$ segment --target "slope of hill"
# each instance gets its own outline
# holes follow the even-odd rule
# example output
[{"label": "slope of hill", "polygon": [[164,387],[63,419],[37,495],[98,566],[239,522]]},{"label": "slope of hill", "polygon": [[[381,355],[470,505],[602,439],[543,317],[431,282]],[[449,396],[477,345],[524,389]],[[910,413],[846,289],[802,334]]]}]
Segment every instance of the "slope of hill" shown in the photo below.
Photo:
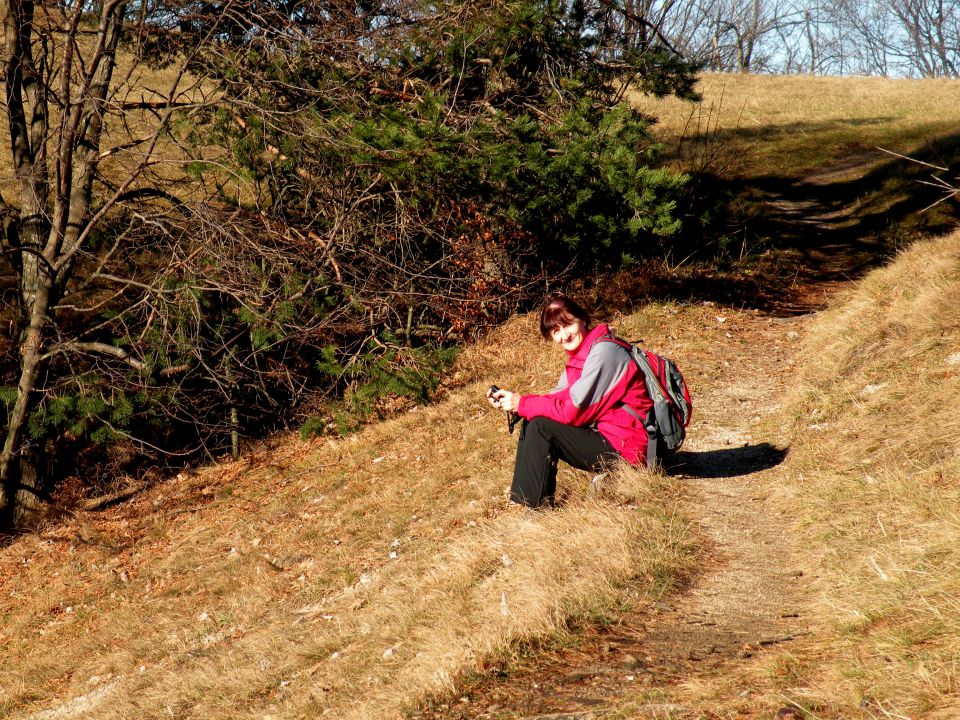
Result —
[{"label": "slope of hill", "polygon": [[876,152],[877,147],[908,155],[919,152],[934,139],[956,136],[960,85],[954,80],[914,80],[871,77],[834,77],[704,73],[698,86],[704,100],[695,105],[672,98],[635,97],[634,102],[658,120],[653,130],[681,161],[696,165],[708,162],[725,174],[741,177],[781,177],[797,179],[826,165],[839,166],[860,155],[882,159]]},{"label": "slope of hill", "polygon": [[[586,497],[587,475],[567,472],[560,482],[571,492],[560,511],[514,515],[503,511],[513,440],[478,398],[488,379],[519,387],[549,385],[558,358],[534,342],[530,319],[519,318],[492,342],[464,355],[459,386],[444,402],[369,429],[355,439],[326,443],[283,439],[240,462],[179,477],[118,508],[81,514],[3,548],[0,590],[3,641],[2,708],[8,717],[301,717],[397,717],[404,711],[437,717],[528,717],[550,712],[608,712],[620,717],[769,717],[778,705],[792,704],[813,717],[916,717],[950,702],[954,692],[958,428],[952,406],[957,393],[957,275],[960,235],[917,246],[889,268],[870,276],[845,303],[827,314],[782,320],[710,305],[655,306],[616,321],[626,334],[675,350],[700,402],[684,465],[666,477],[628,471],[607,499]],[[789,405],[779,399],[802,379]],[[412,710],[433,697],[432,711]]]},{"label": "slope of hill", "polygon": [[960,715],[956,660],[960,645],[957,600],[960,596],[960,513],[960,419],[955,409],[960,401],[960,231],[939,239],[917,244],[884,269],[873,273],[815,323],[810,336],[799,398],[791,405],[795,431],[788,477],[797,494],[795,505],[800,530],[827,576],[821,612],[829,623],[815,663],[804,672],[812,707],[829,707],[839,717],[859,706],[866,717],[949,717]]},{"label": "slope of hill", "polygon": [[[571,495],[559,512],[504,514],[513,448],[502,418],[487,407],[482,392],[493,377],[506,387],[550,386],[556,375],[528,318],[521,318],[461,359],[460,387],[445,400],[338,442],[283,439],[239,461],[166,482],[124,506],[97,513],[81,513],[8,545],[0,555],[0,639],[8,650],[0,662],[0,707],[5,717],[258,717],[271,716],[394,717],[401,708],[450,689],[463,672],[479,670],[518,643],[551,636],[578,619],[595,619],[624,604],[647,605],[675,587],[692,567],[697,537],[675,510],[674,480],[626,470],[610,499],[587,498],[582,478],[562,480]],[[662,313],[652,308],[623,327],[640,335],[657,326]]]},{"label": "slope of hill", "polygon": [[508,677],[484,677],[460,691],[471,696],[471,708],[448,706],[416,716],[434,718],[772,718],[836,719],[953,718],[960,713],[956,660],[960,639],[957,613],[960,522],[960,427],[955,410],[960,390],[960,231],[918,244],[835,299],[833,309],[807,316],[779,319],[726,310],[711,320],[687,307],[679,317],[700,339],[699,351],[686,353],[699,364],[693,385],[701,402],[693,436],[674,473],[684,480],[683,512],[705,533],[706,559],[690,587],[645,613],[621,613],[618,626],[589,632],[575,645],[517,665]]},{"label": "slope of hill", "polygon": [[[443,400],[340,441],[277,438],[239,461],[186,473],[105,509],[74,510],[0,549],[0,715],[13,718],[476,717],[768,718],[782,705],[805,718],[954,717],[957,703],[957,489],[960,430],[953,407],[960,392],[960,234],[919,244],[861,282],[827,312],[780,317],[711,303],[657,304],[611,319],[621,333],[667,352],[679,362],[692,386],[697,410],[682,465],[663,475],[624,469],[598,498],[588,495],[589,475],[567,471],[559,480],[567,493],[558,511],[513,514],[505,508],[515,440],[481,398],[489,382],[523,390],[551,387],[563,358],[538,340],[532,318],[521,317],[462,355]],[[857,201],[839,207],[832,241],[857,242]],[[860,160],[824,180],[823,198],[836,180],[882,179]],[[823,274],[800,279],[807,308],[822,302]],[[841,244],[823,249],[824,273],[844,270]]]},{"label": "slope of hill", "polygon": [[795,547],[797,566],[810,581],[801,611],[805,619],[804,631],[717,672],[688,672],[671,697],[696,711],[691,717],[771,717],[778,704],[794,710],[797,718],[954,718],[960,716],[956,659],[960,645],[957,604],[960,593],[960,513],[960,426],[955,409],[960,395],[960,237],[960,231],[920,243],[836,298],[831,309],[811,317],[792,377],[784,386],[783,427],[791,438],[788,458],[766,486],[773,501],[762,509],[777,514],[781,539],[768,535],[776,547]]}]

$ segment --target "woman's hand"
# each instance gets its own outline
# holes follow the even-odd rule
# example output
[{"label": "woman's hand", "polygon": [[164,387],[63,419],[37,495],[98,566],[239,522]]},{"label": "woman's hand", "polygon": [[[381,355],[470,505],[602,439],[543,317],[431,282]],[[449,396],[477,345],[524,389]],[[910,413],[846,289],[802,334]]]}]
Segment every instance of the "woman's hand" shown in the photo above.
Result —
[{"label": "woman's hand", "polygon": [[488,391],[487,396],[488,400],[493,407],[510,412],[516,412],[519,405],[520,395],[506,390],[499,389],[495,392]]}]

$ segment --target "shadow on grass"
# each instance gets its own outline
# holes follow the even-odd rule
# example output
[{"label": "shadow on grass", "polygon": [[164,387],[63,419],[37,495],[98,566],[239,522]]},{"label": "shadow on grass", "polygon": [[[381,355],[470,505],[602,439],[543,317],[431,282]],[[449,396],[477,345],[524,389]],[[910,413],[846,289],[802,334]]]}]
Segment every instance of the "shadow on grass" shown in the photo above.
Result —
[{"label": "shadow on grass", "polygon": [[819,122],[794,122],[770,125],[746,126],[718,129],[715,134],[715,141],[735,140],[741,146],[745,141],[761,143],[775,142],[786,135],[801,134],[824,139],[825,144],[851,134],[850,131],[855,128],[876,127],[882,128],[897,119],[893,116],[880,116],[880,117],[846,119],[837,119]]},{"label": "shadow on grass", "polygon": [[680,451],[664,465],[667,474],[702,479],[737,477],[759,472],[779,465],[787,455],[789,448],[780,448],[765,442],[754,445],[700,452]]},{"label": "shadow on grass", "polygon": [[[743,178],[734,185],[739,191],[752,191],[754,196],[773,206],[761,217],[768,225],[755,228],[776,237],[779,245],[806,248],[819,245],[823,239],[840,240],[855,246],[875,240],[878,232],[903,224],[906,220],[928,232],[947,231],[956,225],[958,206],[949,202],[936,204],[947,196],[946,187],[935,187],[930,184],[932,176],[939,176],[955,185],[960,165],[960,133],[931,140],[912,155],[913,161],[886,153],[877,148],[861,148],[852,158],[842,159],[803,178],[786,178],[774,176]],[[810,232],[815,226],[820,233]],[[938,172],[931,165],[944,169]]]},{"label": "shadow on grass", "polygon": [[[949,185],[960,186],[960,132],[934,138],[912,154],[913,161],[888,154],[875,147],[854,143],[824,149],[825,163],[814,172],[798,177],[768,175],[731,178],[704,173],[691,178],[691,216],[700,214],[704,207],[712,207],[713,223],[698,230],[695,222],[673,249],[677,256],[707,259],[705,269],[645,279],[646,287],[624,287],[622,303],[606,302],[607,307],[624,309],[648,296],[686,301],[711,301],[725,305],[754,308],[774,316],[789,317],[821,309],[825,296],[811,289],[858,278],[882,264],[916,240],[952,231],[960,221],[960,203],[948,197]],[[750,132],[782,132],[783,126]]]}]

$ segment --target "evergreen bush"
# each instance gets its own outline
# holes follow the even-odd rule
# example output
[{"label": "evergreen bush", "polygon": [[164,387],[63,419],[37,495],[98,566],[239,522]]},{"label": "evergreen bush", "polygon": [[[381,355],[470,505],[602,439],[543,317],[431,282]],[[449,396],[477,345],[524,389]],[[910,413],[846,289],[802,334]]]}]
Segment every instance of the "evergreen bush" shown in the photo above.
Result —
[{"label": "evergreen bush", "polygon": [[[283,4],[257,4],[255,13],[216,18],[191,13],[131,40],[128,50],[159,66],[188,49],[198,93],[214,97],[169,124],[183,175],[152,188],[144,181],[90,233],[67,291],[90,301],[81,312],[73,302],[55,306],[55,326],[77,334],[48,357],[29,423],[34,449],[50,447],[65,465],[97,443],[131,442],[155,459],[218,455],[240,436],[296,422],[305,435],[334,428],[342,433],[400,403],[430,399],[457,345],[539,299],[545,277],[615,268],[635,258],[667,252],[681,225],[676,209],[686,179],[661,167],[647,120],[622,100],[629,88],[693,98],[694,69],[651,33],[640,35],[616,3],[578,0],[477,0],[434,5],[412,0],[340,6],[306,0],[293,13]],[[330,402],[317,412],[297,409],[317,392]],[[16,380],[12,365],[0,381],[5,403]]]}]

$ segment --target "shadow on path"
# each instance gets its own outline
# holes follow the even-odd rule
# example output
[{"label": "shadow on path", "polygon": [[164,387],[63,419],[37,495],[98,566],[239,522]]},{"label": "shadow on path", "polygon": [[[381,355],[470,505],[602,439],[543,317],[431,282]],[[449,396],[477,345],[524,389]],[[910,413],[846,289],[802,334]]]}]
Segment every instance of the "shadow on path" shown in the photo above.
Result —
[{"label": "shadow on path", "polygon": [[888,262],[889,258],[917,239],[945,233],[956,227],[960,206],[949,198],[948,187],[933,180],[934,176],[954,181],[960,166],[960,133],[933,138],[912,155],[918,163],[885,153],[877,148],[851,148],[851,154],[800,179],[770,176],[745,178],[733,183],[734,192],[751,209],[744,218],[743,231],[762,245],[775,248],[792,259],[793,272],[790,287],[780,287],[770,308],[780,315],[802,314],[819,308],[823,300],[822,293],[811,298],[809,288],[822,288],[861,277],[870,270]]},{"label": "shadow on path", "polygon": [[[915,240],[954,230],[960,217],[960,203],[949,197],[949,188],[960,174],[960,132],[933,138],[911,155],[918,163],[888,154],[877,148],[858,145],[844,148],[836,160],[802,177],[763,175],[728,178],[704,174],[694,179],[710,202],[723,203],[724,209],[710,233],[682,251],[710,255],[722,240],[731,245],[715,257],[711,270],[649,279],[649,286],[629,286],[622,298],[607,298],[603,305],[629,311],[645,297],[670,297],[682,301],[711,301],[719,304],[754,308],[777,317],[793,317],[820,310],[835,289],[883,264]],[[769,132],[784,132],[782,126]]]},{"label": "shadow on path", "polygon": [[769,443],[764,442],[758,444],[732,448],[699,452],[687,451],[679,451],[664,467],[669,474],[685,477],[706,479],[744,476],[771,468],[780,464],[787,455],[789,448],[779,448]]}]

